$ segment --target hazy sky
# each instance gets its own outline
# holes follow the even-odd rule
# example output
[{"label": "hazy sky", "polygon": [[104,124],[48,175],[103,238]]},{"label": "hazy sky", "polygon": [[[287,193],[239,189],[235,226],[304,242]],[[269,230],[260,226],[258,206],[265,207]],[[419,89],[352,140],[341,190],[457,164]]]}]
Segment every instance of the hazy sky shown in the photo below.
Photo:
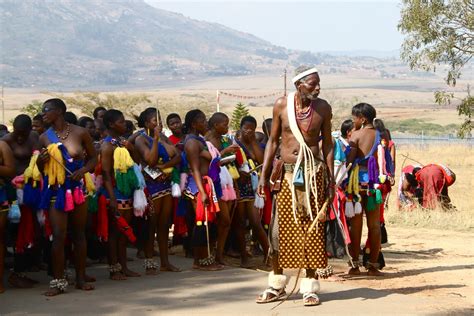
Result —
[{"label": "hazy sky", "polygon": [[389,51],[399,49],[403,38],[396,27],[400,17],[400,1],[389,0],[367,1],[306,1],[302,0],[292,1],[229,1],[224,0],[216,1],[197,1],[183,0],[173,1],[145,0],[149,3],[159,8],[179,13],[195,19],[219,23],[240,31],[251,33],[274,44],[294,49],[309,50],[314,52],[325,51],[343,51],[366,50]]}]

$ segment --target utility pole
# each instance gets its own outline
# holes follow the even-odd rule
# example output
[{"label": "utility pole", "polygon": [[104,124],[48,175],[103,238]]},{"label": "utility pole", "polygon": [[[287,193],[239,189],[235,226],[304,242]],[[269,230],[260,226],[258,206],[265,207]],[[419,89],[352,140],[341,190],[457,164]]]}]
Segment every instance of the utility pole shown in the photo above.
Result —
[{"label": "utility pole", "polygon": [[5,124],[5,115],[4,98],[4,86],[2,82],[1,94],[1,98],[2,114],[2,123]]},{"label": "utility pole", "polygon": [[284,96],[288,95],[287,94],[287,70],[285,67],[284,72]]}]

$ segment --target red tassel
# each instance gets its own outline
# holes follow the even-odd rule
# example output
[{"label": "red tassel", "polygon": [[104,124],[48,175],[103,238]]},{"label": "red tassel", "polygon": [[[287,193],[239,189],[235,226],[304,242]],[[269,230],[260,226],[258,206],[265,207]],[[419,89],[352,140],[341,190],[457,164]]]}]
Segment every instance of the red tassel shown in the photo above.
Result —
[{"label": "red tassel", "polygon": [[74,203],[77,205],[81,205],[81,204],[85,203],[85,199],[84,195],[82,191],[79,187],[76,187],[74,190],[73,195],[74,199]]},{"label": "red tassel", "polygon": [[69,189],[67,189],[65,195],[65,204],[64,208],[65,212],[69,212],[73,210],[74,210],[74,202],[71,190]]},{"label": "red tassel", "polygon": [[264,205],[262,218],[264,226],[265,225],[269,225],[271,221],[272,209],[272,200],[270,192],[269,187],[265,186],[264,188],[265,196],[265,203]]},{"label": "red tassel", "polygon": [[18,227],[18,231],[16,243],[16,253],[23,253],[26,248],[31,248],[33,245],[35,237],[34,232],[35,231],[34,226],[33,212],[32,209],[25,205],[21,205],[20,208],[21,215],[20,222]]},{"label": "red tassel", "polygon": [[118,216],[120,217],[116,217],[116,222],[118,230],[125,235],[130,242],[134,244],[136,242],[136,238],[133,232],[133,230],[122,216]]},{"label": "red tassel", "polygon": [[240,150],[236,150],[235,153],[236,157],[236,161],[239,166],[243,164],[244,162],[243,156],[242,153],[242,149],[238,149]]},{"label": "red tassel", "polygon": [[104,195],[100,195],[98,202],[97,223],[97,237],[98,237],[100,241],[104,242],[108,241],[108,218],[107,201]]}]

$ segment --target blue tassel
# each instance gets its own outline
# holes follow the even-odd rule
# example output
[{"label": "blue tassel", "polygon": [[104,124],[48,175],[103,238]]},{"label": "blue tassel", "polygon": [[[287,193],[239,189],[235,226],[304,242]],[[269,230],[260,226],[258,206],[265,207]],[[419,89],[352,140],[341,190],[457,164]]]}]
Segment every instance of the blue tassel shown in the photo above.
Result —
[{"label": "blue tassel", "polygon": [[49,210],[50,208],[51,200],[53,193],[52,189],[48,186],[44,188],[43,189],[41,193],[41,201],[39,207],[39,209],[44,210]]},{"label": "blue tassel", "polygon": [[39,187],[34,188],[31,184],[27,183],[24,187],[24,192],[23,203],[33,209],[36,209],[41,202],[41,192],[39,188]]},{"label": "blue tassel", "polygon": [[58,210],[64,210],[65,206],[65,200],[66,190],[65,186],[59,186],[57,190],[55,191],[57,192],[56,197],[55,208]]},{"label": "blue tassel", "polygon": [[146,187],[146,183],[143,175],[141,171],[139,166],[136,164],[134,164],[133,168],[138,180],[139,187],[140,189],[144,189]]},{"label": "blue tassel", "polygon": [[176,216],[185,216],[188,209],[188,201],[184,198],[180,198],[178,202],[178,204],[176,212]]}]

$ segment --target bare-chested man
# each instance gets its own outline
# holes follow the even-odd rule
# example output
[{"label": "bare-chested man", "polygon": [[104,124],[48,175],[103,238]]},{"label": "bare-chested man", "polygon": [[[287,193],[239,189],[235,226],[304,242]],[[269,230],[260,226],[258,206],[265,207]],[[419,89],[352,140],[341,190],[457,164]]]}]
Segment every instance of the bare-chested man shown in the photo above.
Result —
[{"label": "bare-chested man", "polygon": [[[331,201],[334,193],[333,168],[333,146],[331,136],[331,124],[332,110],[328,102],[318,97],[320,90],[320,79],[316,69],[307,67],[299,67],[293,80],[297,91],[286,97],[279,98],[274,105],[271,132],[265,151],[262,175],[259,182],[259,195],[264,196],[264,187],[268,181],[274,158],[281,138],[280,154],[283,165],[277,163],[274,172],[281,168],[282,176],[275,178],[277,183],[281,181],[280,191],[276,195],[276,214],[272,230],[273,270],[269,276],[268,288],[257,298],[256,303],[266,303],[278,300],[285,296],[285,287],[289,280],[283,273],[283,269],[306,268],[306,278],[302,279],[300,287],[305,307],[319,304],[318,292],[319,284],[315,270],[327,267],[327,257],[325,249],[324,226],[319,219],[324,210],[324,201]],[[323,136],[322,151],[325,162],[318,160],[320,154],[319,135]],[[310,231],[312,223],[314,228]]]},{"label": "bare-chested man", "polygon": [[[39,149],[39,137],[37,133],[32,131],[32,121],[28,115],[20,114],[14,119],[13,126],[13,132],[5,135],[3,139],[10,147],[13,153],[15,160],[16,176],[21,176],[28,166],[34,151]],[[14,263],[14,271],[10,276],[8,280],[9,284],[13,287],[20,288],[26,288],[31,287],[37,282],[28,278],[24,274],[32,264],[33,254],[33,249],[19,249],[15,252]],[[21,221],[35,220],[32,215],[33,211],[31,208],[25,205],[20,205],[21,213],[20,225],[25,225]],[[25,234],[31,237],[31,232],[26,232],[20,229],[17,234]],[[31,247],[35,240],[27,240]],[[16,237],[25,240],[23,236]],[[22,188],[23,183],[19,184]],[[18,248],[23,245],[17,245]],[[31,214],[26,214],[28,212]]]}]

